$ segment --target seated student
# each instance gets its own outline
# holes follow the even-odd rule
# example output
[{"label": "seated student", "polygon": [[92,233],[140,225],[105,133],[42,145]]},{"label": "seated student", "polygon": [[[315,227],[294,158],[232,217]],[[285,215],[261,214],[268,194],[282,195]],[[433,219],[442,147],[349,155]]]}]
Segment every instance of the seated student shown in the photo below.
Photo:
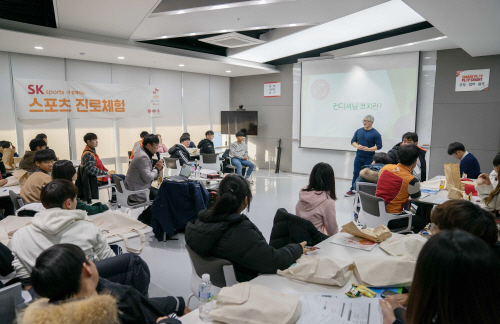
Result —
[{"label": "seated student", "polygon": [[413,175],[422,182],[426,180],[426,162],[425,157],[427,150],[422,148],[418,146],[418,135],[414,132],[408,132],[402,135],[402,142],[397,144],[387,153],[392,160],[392,164],[397,164],[399,161],[397,153],[399,148],[404,145],[413,144],[417,145],[419,149],[419,159],[417,160],[417,164],[412,172]]},{"label": "seated student", "polygon": [[460,172],[462,177],[464,177],[464,173],[469,179],[477,179],[481,173],[480,170],[480,165],[477,159],[472,154],[465,150],[464,144],[458,142],[454,142],[449,145],[448,150],[448,154],[451,155],[460,161]]},{"label": "seated student", "polygon": [[[102,176],[106,177],[97,178],[98,185],[108,185],[108,178],[110,178],[112,183],[114,183],[110,173],[104,166],[102,162],[96,152],[96,148],[98,145],[98,139],[96,134],[92,133],[87,133],[83,139],[86,145],[82,154],[81,159],[81,163],[84,167],[86,173],[97,177]],[[111,202],[113,203],[116,201],[115,192],[115,188],[111,188],[113,193]],[[119,174],[115,174],[115,175],[125,180],[125,175]]]},{"label": "seated student", "polygon": [[[64,179],[72,182],[76,181],[77,175],[76,170],[72,162],[68,160],[59,160],[54,163],[52,170],[52,176],[53,180],[60,179]],[[109,209],[108,206],[98,203],[91,205],[89,205],[77,199],[76,209],[86,211],[88,215],[94,215],[105,211]]]},{"label": "seated student", "polygon": [[237,168],[237,174],[242,176],[242,165],[247,167],[245,178],[250,182],[250,176],[253,171],[255,166],[252,162],[248,160],[248,152],[246,143],[244,143],[245,135],[241,132],[237,132],[236,135],[237,142],[233,142],[231,145],[230,150],[231,163]]},{"label": "seated student", "polygon": [[2,141],[0,145],[5,149],[6,148],[8,149],[9,148],[13,149],[15,153],[14,152],[14,157],[19,157],[19,156],[16,151],[16,148],[11,142],[7,141]]},{"label": "seated student", "polygon": [[215,150],[213,142],[214,134],[213,130],[208,130],[205,134],[206,138],[200,141],[197,147],[200,149],[200,154],[215,154]]},{"label": "seated student", "polygon": [[93,223],[86,221],[88,215],[82,210],[75,210],[77,203],[77,189],[75,185],[67,180],[57,179],[44,186],[41,192],[41,201],[46,210],[38,212],[34,217],[31,224],[16,231],[11,241],[11,246],[14,257],[13,266],[24,285],[29,285],[29,279],[36,259],[42,252],[56,243],[71,243],[80,247],[88,257],[96,261],[115,256],[101,232]]},{"label": "seated student", "polygon": [[163,142],[162,138],[160,134],[156,134],[157,138],[158,136],[159,142],[158,149],[158,153],[168,153],[168,149]]},{"label": "seated student", "polygon": [[[7,216],[14,215],[14,207],[10,197],[6,196],[8,197],[0,197],[0,220]],[[0,176],[0,187],[4,186],[8,181],[7,179],[3,179],[1,173]],[[3,214],[2,212],[3,209]]]},{"label": "seated student", "polygon": [[312,222],[315,227],[321,232],[329,236],[336,234],[339,231],[336,219],[335,200],[336,200],[335,185],[335,177],[333,169],[329,164],[320,162],[314,166],[309,178],[309,185],[302,188],[299,194],[299,200],[296,206],[296,215]]},{"label": "seated student", "polygon": [[[179,317],[190,311],[185,305],[183,297],[170,297],[148,298],[132,287],[118,284],[99,277],[99,273],[94,261],[85,254],[79,246],[71,244],[57,244],[43,251],[37,258],[33,268],[31,277],[34,290],[41,296],[47,298],[35,302],[26,309],[25,313],[35,320],[35,322],[26,321],[22,323],[36,323],[42,315],[48,316],[47,311],[56,316],[76,316],[70,313],[78,312],[82,319],[76,317],[77,323],[89,323],[82,320],[88,317],[92,319],[98,315],[103,317],[103,322],[110,317],[115,319],[109,323],[118,323],[115,315],[118,315],[119,323],[125,324],[132,323],[165,323],[181,323],[177,320],[168,320],[165,316],[174,313]],[[85,299],[94,305],[83,310],[70,304],[80,302]],[[50,318],[42,323],[56,322],[61,323],[76,323],[73,321],[56,321],[60,317]],[[97,302],[92,303],[93,299],[105,302],[102,306]],[[94,323],[102,323],[98,321]]]},{"label": "seated student", "polygon": [[[446,230],[430,238],[421,251],[417,261],[406,312],[406,323],[412,324],[421,323],[500,323],[500,299],[496,297],[500,286],[500,261],[482,240],[472,234],[459,230]],[[400,320],[396,320],[394,308],[400,306],[391,299],[379,300],[382,310],[384,324],[393,324],[404,323]]]},{"label": "seated student", "polygon": [[[152,202],[158,193],[158,189],[151,186],[152,181],[156,180],[164,166],[162,160],[158,160],[154,167],[152,165],[152,158],[154,154],[156,154],[158,148],[159,140],[157,136],[153,134],[148,134],[144,139],[142,148],[136,152],[136,154],[130,164],[124,183],[127,190],[133,191],[145,189],[150,189],[150,199]],[[145,201],[145,195],[134,195],[129,198],[135,201]]]},{"label": "seated student", "polygon": [[[187,147],[192,148],[196,148],[196,146],[194,142],[190,141],[189,146]],[[190,137],[190,134],[188,133],[183,133],[182,136],[186,136]]]},{"label": "seated student", "polygon": [[378,182],[379,174],[380,170],[387,164],[392,164],[392,161],[386,153],[380,152],[374,154],[372,164],[362,167],[360,172],[360,176],[356,179],[356,183],[361,182],[369,182],[376,183]]},{"label": "seated student", "polygon": [[188,223],[185,232],[186,243],[194,252],[203,257],[213,256],[231,261],[234,264],[237,282],[242,282],[251,280],[261,274],[276,274],[276,270],[283,270],[288,268],[308,250],[304,248],[306,242],[290,244],[278,250],[270,246],[258,228],[242,213],[250,204],[252,197],[249,183],[240,176],[229,173],[220,183],[217,201],[212,210],[200,210],[198,221]]},{"label": "seated student", "polygon": [[36,171],[37,167],[36,164],[33,159],[36,152],[41,150],[46,149],[46,143],[43,139],[39,139],[35,138],[29,142],[30,151],[26,151],[19,164],[19,168],[27,171],[31,173]]},{"label": "seated student", "polygon": [[20,194],[24,201],[28,203],[40,201],[40,194],[42,190],[43,186],[52,181],[52,177],[50,175],[56,155],[51,149],[44,149],[36,152],[33,159],[37,166],[36,172],[29,176],[29,177],[24,185],[21,189]]},{"label": "seated student", "polygon": [[141,140],[136,142],[135,143],[133,148],[131,152],[130,160],[132,160],[135,155],[139,149],[140,150],[143,146],[143,141],[145,137],[149,134],[147,131],[144,131],[140,133],[140,136]]},{"label": "seated student", "polygon": [[46,134],[42,133],[38,134],[37,134],[35,138],[37,139],[41,139],[45,141],[47,147],[48,145],[48,139]]},{"label": "seated student", "polygon": [[497,216],[500,216],[498,212],[500,211],[500,182],[498,181],[500,177],[498,172],[500,168],[500,153],[495,156],[493,161],[494,169],[497,173],[497,183],[494,187],[490,177],[486,174],[481,174],[477,179],[477,185],[476,189],[478,192],[479,196],[484,202],[488,210],[494,211]]},{"label": "seated student", "polygon": [[[408,202],[409,198],[417,198],[421,196],[419,180],[411,173],[417,162],[419,155],[419,148],[414,144],[408,144],[399,148],[398,153],[399,162],[397,165],[389,164],[383,167],[380,173],[376,191],[376,197],[383,198],[386,204],[386,209],[388,213],[401,213]],[[425,226],[425,222],[420,216],[412,216],[412,226],[415,233],[420,232]],[[388,229],[397,229],[407,227],[408,223],[408,219],[389,220]]]},{"label": "seated student", "polygon": [[176,144],[172,147],[170,148],[168,152],[172,158],[176,158],[178,159],[181,166],[185,164],[192,164],[189,160],[190,156],[189,153],[186,148],[189,147],[190,139],[190,137],[186,135],[182,135],[180,138],[180,143]]}]

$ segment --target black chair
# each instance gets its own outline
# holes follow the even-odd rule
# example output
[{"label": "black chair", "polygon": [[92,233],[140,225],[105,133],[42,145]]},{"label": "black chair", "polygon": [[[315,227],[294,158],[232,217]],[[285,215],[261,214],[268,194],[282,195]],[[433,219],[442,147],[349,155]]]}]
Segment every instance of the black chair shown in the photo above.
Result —
[{"label": "black chair", "polygon": [[24,206],[26,204],[23,198],[18,194],[11,190],[10,189],[9,194],[10,198],[14,206],[14,209],[17,213],[17,210]]},{"label": "black chair", "polygon": [[321,232],[309,221],[287,212],[283,207],[277,210],[274,220],[270,238],[269,245],[277,249],[279,249],[291,243],[300,243],[306,241],[308,246],[313,246],[327,239],[329,236]]}]

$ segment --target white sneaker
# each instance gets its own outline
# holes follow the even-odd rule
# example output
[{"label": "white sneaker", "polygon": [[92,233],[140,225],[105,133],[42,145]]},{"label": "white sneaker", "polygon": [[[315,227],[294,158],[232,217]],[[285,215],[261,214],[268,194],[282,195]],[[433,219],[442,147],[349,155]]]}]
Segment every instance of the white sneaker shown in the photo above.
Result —
[{"label": "white sneaker", "polygon": [[250,178],[244,178],[251,184],[253,184],[255,182]]}]

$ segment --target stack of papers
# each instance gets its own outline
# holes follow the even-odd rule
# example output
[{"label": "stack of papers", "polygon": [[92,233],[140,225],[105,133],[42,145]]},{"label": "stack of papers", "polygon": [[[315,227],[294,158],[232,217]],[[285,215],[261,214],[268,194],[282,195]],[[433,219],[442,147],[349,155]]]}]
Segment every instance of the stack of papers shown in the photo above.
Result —
[{"label": "stack of papers", "polygon": [[349,234],[341,233],[332,237],[333,239],[329,242],[331,243],[362,250],[366,251],[370,251],[378,244],[374,242],[367,239],[354,236]]},{"label": "stack of papers", "polygon": [[347,298],[340,294],[301,294],[300,299],[302,306],[300,319],[295,324],[382,324],[383,319],[378,299],[373,299],[363,298],[355,299]]}]

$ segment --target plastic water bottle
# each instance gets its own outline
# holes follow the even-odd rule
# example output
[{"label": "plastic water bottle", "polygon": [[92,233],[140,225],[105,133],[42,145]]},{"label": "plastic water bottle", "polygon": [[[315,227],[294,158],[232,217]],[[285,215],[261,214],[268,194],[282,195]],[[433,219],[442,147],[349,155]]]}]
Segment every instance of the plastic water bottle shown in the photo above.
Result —
[{"label": "plastic water bottle", "polygon": [[209,314],[213,307],[213,286],[210,280],[210,274],[203,274],[202,278],[202,282],[199,287],[198,300],[199,298],[199,316],[201,320],[207,322],[211,321],[209,317]]}]

